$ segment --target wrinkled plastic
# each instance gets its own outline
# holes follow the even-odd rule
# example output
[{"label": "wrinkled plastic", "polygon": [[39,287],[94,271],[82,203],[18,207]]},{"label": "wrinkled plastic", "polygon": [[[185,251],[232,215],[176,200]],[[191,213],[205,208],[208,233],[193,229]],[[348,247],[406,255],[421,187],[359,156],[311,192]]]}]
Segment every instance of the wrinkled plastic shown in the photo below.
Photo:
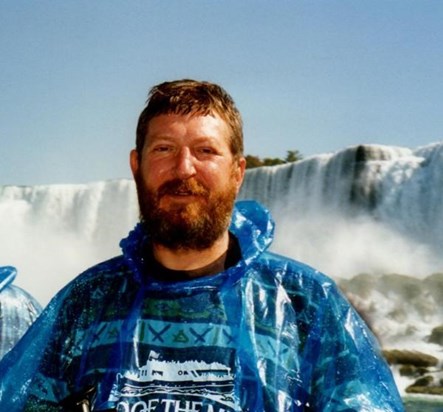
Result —
[{"label": "wrinkled plastic", "polygon": [[41,311],[41,307],[35,299],[24,290],[12,284],[17,274],[16,268],[10,266],[0,267],[0,359],[13,347],[24,334],[37,317]]},{"label": "wrinkled plastic", "polygon": [[52,301],[25,337],[0,363],[0,410],[60,411],[67,398],[93,392],[92,410],[188,412],[269,411],[277,412],[302,411],[338,412],[343,411],[403,411],[402,405],[389,368],[380,355],[377,342],[331,280],[307,266],[265,251],[272,240],[273,225],[267,211],[255,202],[237,202],[230,229],[239,241],[243,259],[235,266],[217,275],[180,282],[162,282],[152,276],[143,256],[148,237],[139,224],[122,243],[123,255],[93,267],[66,286]]}]

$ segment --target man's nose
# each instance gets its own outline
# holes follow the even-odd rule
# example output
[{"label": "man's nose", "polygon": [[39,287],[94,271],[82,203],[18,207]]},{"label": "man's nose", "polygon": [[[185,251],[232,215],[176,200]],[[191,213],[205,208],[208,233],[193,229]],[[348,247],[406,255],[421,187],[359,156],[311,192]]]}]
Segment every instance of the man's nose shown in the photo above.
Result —
[{"label": "man's nose", "polygon": [[196,171],[194,163],[195,160],[189,148],[184,147],[180,149],[179,153],[177,154],[176,171],[177,177],[181,179],[186,179],[191,177],[195,175]]}]

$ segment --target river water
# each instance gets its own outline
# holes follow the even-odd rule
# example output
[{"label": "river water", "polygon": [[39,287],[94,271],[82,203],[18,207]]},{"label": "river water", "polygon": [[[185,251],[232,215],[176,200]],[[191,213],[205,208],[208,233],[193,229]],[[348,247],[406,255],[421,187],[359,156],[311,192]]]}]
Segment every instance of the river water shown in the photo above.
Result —
[{"label": "river water", "polygon": [[443,412],[443,401],[419,400],[415,401],[411,400],[405,400],[405,411],[408,412]]}]

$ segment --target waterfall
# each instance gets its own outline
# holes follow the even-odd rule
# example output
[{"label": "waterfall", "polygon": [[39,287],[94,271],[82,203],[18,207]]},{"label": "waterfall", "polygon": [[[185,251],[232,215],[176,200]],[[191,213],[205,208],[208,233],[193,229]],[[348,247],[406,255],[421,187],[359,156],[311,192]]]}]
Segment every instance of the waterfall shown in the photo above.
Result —
[{"label": "waterfall", "polygon": [[[271,211],[277,223],[274,250],[310,264],[335,279],[375,325],[374,329],[385,345],[398,345],[402,342],[424,342],[432,327],[442,323],[443,279],[443,142],[416,149],[371,145],[351,147],[335,153],[318,155],[290,164],[248,170],[239,198],[254,198],[265,204]],[[43,304],[47,303],[52,295],[71,279],[89,266],[119,253],[118,241],[124,237],[137,221],[138,209],[134,184],[130,179],[82,184],[21,187],[17,186],[0,186],[0,265],[12,265],[18,269],[17,285],[23,287]]]},{"label": "waterfall", "polygon": [[314,156],[295,163],[255,169],[248,172],[239,197],[258,199],[269,208],[277,223],[274,250],[309,264],[334,278],[368,322],[384,346],[420,350],[441,358],[441,345],[428,342],[432,329],[443,324],[443,177],[443,143],[436,143],[415,150],[381,145],[364,145],[348,148],[337,153]]},{"label": "waterfall", "polygon": [[355,146],[336,153],[316,156],[295,163],[255,169],[248,172],[241,194],[241,198],[256,198],[269,207],[277,222],[277,250],[309,263],[336,277],[349,277],[361,272],[378,273],[396,272],[416,276],[424,276],[436,271],[443,271],[443,152],[443,143],[438,143],[415,150],[377,145]]},{"label": "waterfall", "polygon": [[18,269],[18,275],[15,283],[25,289],[44,304],[63,286],[75,276],[89,266],[119,253],[119,239],[125,236],[137,221],[138,211],[135,188],[133,182],[128,180],[115,180],[88,184],[36,186],[0,186],[0,220],[1,224],[0,239],[0,265],[12,265]]}]

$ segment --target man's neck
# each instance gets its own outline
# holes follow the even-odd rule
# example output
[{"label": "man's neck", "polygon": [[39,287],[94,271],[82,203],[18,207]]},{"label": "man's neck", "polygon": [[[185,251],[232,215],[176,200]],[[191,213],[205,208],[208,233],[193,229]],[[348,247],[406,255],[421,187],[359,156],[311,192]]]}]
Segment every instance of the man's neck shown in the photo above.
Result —
[{"label": "man's neck", "polygon": [[172,250],[164,247],[164,246],[156,244],[153,245],[153,254],[155,259],[166,268],[174,270],[195,270],[210,264],[220,257],[227,251],[229,243],[229,233],[227,230],[211,247],[203,250],[196,250],[184,249]]}]

